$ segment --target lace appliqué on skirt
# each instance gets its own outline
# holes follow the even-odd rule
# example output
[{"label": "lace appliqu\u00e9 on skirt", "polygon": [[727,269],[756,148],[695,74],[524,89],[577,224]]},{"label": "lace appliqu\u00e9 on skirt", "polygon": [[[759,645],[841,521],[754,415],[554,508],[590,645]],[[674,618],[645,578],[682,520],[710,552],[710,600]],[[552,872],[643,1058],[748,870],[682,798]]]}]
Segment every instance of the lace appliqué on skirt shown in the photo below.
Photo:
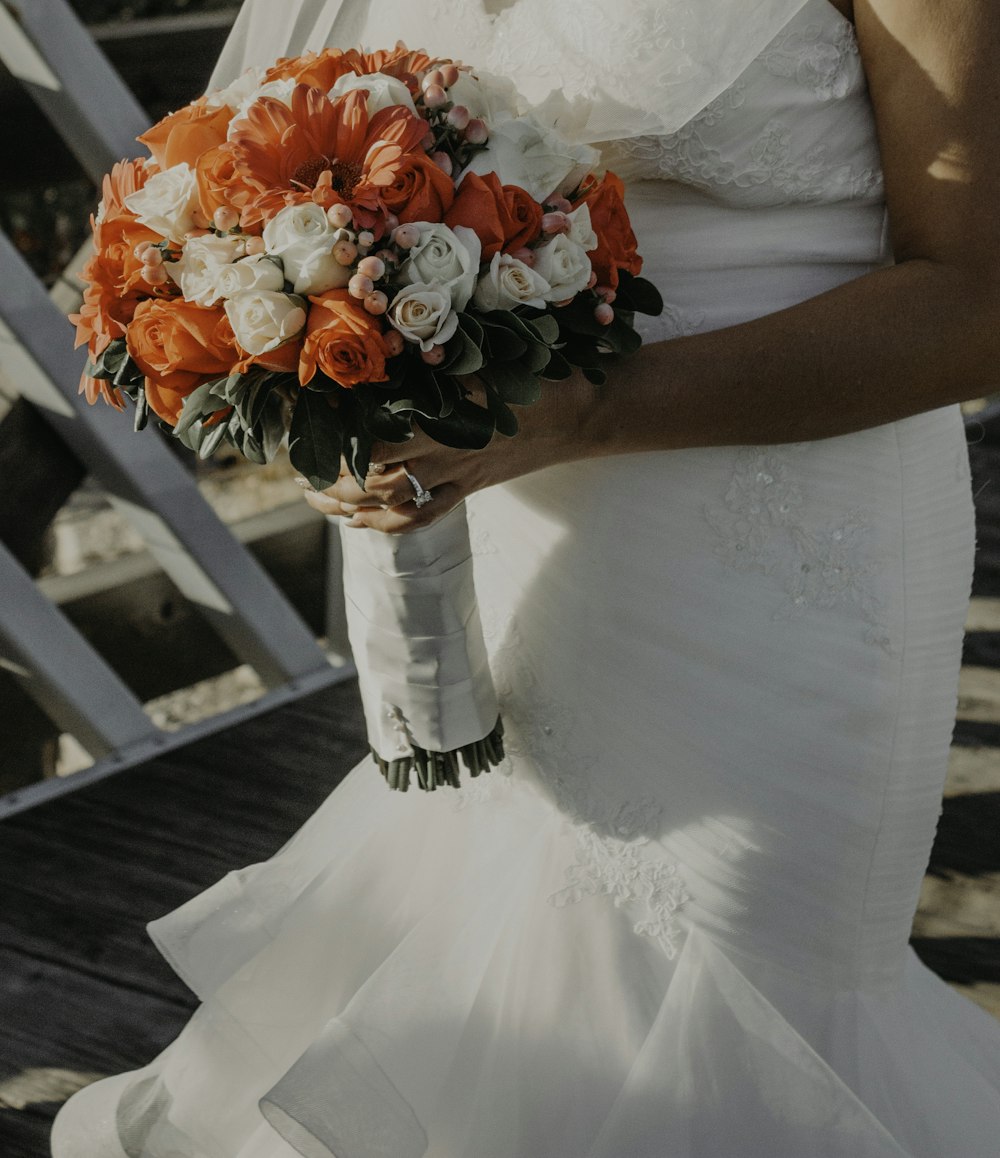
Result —
[{"label": "lace appliqu\u00e9 on skirt", "polygon": [[[479,785],[475,800],[486,800],[522,778],[515,770],[525,768],[524,779],[534,778],[571,825],[576,847],[576,859],[565,866],[565,885],[546,898],[556,908],[580,902],[587,896],[605,895],[634,917],[633,931],[656,941],[669,959],[676,956],[686,929],[678,914],[690,896],[678,866],[659,854],[656,836],[662,829],[663,803],[651,797],[629,801],[615,800],[599,780],[602,774],[612,775],[614,771],[599,768],[579,740],[574,712],[554,698],[529,660],[514,614],[497,613],[491,606],[480,608],[502,714],[509,725],[505,738],[508,760],[483,780],[496,783]],[[470,514],[471,541],[477,554],[497,554],[486,528]],[[463,807],[474,799],[465,787]],[[572,766],[572,774],[559,769]]]},{"label": "lace appliqu\u00e9 on skirt", "polygon": [[865,511],[856,508],[823,525],[807,519],[802,489],[790,469],[787,455],[802,451],[810,444],[800,444],[780,450],[770,447],[747,447],[738,451],[736,467],[722,503],[706,505],[704,514],[717,536],[716,554],[726,565],[738,571],[761,573],[776,578],[785,596],[772,616],[777,620],[794,618],[817,608],[855,607],[865,625],[865,640],[891,652],[891,642],[880,602],[872,588],[880,565],[866,554],[866,542],[871,527]]}]

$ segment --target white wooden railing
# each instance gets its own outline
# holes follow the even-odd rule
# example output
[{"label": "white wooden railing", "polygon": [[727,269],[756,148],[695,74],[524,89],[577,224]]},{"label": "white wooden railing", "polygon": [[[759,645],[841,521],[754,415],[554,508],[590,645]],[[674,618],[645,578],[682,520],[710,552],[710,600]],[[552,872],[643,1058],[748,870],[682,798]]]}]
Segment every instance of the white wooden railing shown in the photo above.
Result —
[{"label": "white wooden railing", "polygon": [[[0,798],[0,817],[125,768],[241,718],[353,674],[347,662],[333,662],[251,554],[215,515],[183,465],[153,433],[135,436],[130,415],[88,405],[76,392],[85,354],[72,348],[72,332],[61,310],[6,236],[0,236],[0,371],[51,425],[106,492],[111,503],[141,534],[158,563],[225,641],[240,661],[252,665],[269,691],[260,700],[219,717],[166,734],[153,724],[135,695],[47,597],[7,549],[0,545],[0,665],[17,678],[61,730],[72,734],[96,761],[91,767],[65,778],[44,781]],[[0,57],[58,129],[86,172],[97,182],[116,159],[136,155],[135,138],[150,121],[64,0],[0,0]]]}]

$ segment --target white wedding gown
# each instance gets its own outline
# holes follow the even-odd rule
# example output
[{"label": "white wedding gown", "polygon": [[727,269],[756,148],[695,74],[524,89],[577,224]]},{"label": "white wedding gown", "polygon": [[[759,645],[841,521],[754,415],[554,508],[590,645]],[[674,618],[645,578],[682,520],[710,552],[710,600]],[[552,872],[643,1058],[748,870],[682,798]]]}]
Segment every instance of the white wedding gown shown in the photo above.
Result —
[{"label": "white wedding gown", "polygon": [[[85,1088],[60,1111],[53,1137],[54,1158],[797,1158],[990,1158],[1000,1153],[1000,1026],[922,967],[906,943],[937,819],[952,723],[974,544],[966,449],[958,409],[949,408],[852,435],[809,444],[642,454],[555,467],[478,495],[469,503],[481,606],[508,733],[508,764],[458,791],[390,793],[372,763],[361,763],[273,859],[234,872],[149,928],[158,947],[203,1002],[179,1038],[145,1068]],[[874,124],[851,25],[825,0],[811,0],[736,82],[675,136],[611,145],[609,163],[627,178],[635,231],[668,308],[645,333],[650,341],[735,324],[823,292],[889,260]]]}]

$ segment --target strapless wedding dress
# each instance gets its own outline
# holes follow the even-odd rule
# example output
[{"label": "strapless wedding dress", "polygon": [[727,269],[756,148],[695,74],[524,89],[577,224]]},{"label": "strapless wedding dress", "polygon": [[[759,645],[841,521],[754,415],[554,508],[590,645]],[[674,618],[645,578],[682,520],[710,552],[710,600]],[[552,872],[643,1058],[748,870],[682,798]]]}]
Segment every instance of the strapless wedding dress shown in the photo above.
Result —
[{"label": "strapless wedding dress", "polygon": [[[653,453],[558,466],[477,495],[469,503],[481,606],[508,733],[508,763],[458,791],[391,793],[368,761],[354,770],[288,844],[267,862],[240,869],[149,927],[156,944],[203,1002],[178,1039],[144,1069],[101,1081],[75,1095],[57,1117],[55,1158],[805,1158],[988,1158],[1000,1152],[1000,1026],[920,965],[906,943],[940,807],[972,566],[973,522],[965,441],[956,407],[850,435],[808,444]],[[811,0],[735,83],[675,136],[609,145],[609,163],[626,177],[636,234],[668,307],[645,331],[650,342],[737,323],[818,294],[890,260],[874,126],[852,28],[825,0]]]}]

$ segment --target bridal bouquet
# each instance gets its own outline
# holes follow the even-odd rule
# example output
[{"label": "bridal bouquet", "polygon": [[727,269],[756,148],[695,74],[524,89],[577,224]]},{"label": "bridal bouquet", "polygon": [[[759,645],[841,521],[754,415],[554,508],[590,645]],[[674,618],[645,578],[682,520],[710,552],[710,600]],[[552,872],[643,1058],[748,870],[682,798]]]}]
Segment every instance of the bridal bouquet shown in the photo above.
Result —
[{"label": "bridal bouquet", "polygon": [[[477,448],[518,430],[512,406],[536,401],[543,379],[564,380],[577,366],[593,383],[604,383],[610,362],[639,348],[633,312],[659,313],[663,305],[654,287],[639,277],[641,265],[617,176],[597,173],[597,151],[568,142],[540,113],[521,109],[512,85],[401,45],[373,53],[333,49],[278,61],[169,115],[140,138],[152,157],[119,162],[106,178],[93,228],[95,253],[84,270],[85,302],[73,321],[89,355],[80,390],[121,409],[130,398],[139,430],[151,416],[202,457],[228,442],[255,463],[269,462],[286,439],[291,463],[320,491],[338,479],[342,458],[363,486],[375,441],[406,442],[416,421],[429,436],[450,447]],[[469,551],[463,511],[410,536],[344,535],[352,641],[383,662],[360,666],[372,747],[391,786],[405,788],[412,768],[424,788],[458,783],[458,755],[475,776],[502,756],[501,732],[467,571]],[[477,376],[486,405],[473,403],[464,379]],[[408,621],[406,606],[422,608]]]}]

